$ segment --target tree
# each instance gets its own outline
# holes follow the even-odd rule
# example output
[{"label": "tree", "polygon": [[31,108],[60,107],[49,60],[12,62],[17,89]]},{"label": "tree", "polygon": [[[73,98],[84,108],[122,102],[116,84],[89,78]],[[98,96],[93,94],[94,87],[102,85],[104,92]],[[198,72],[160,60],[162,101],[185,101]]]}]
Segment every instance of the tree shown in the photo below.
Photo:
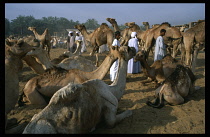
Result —
[{"label": "tree", "polygon": [[88,19],[84,24],[86,27],[86,29],[95,29],[99,27],[101,25],[99,25],[97,20],[93,19]]},{"label": "tree", "polygon": [[10,35],[10,22],[6,17],[5,20],[5,35],[8,35],[6,36]]}]

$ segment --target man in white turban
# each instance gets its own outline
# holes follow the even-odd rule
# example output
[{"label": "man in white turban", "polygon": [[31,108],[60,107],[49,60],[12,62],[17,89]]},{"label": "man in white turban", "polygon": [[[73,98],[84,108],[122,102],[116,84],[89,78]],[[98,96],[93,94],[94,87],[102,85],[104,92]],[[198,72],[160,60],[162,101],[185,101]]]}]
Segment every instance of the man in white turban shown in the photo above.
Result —
[{"label": "man in white turban", "polygon": [[75,42],[75,38],[73,32],[74,31],[69,31],[67,42],[68,42],[67,45],[67,47],[68,51],[73,52],[73,49],[75,45],[76,47]]},{"label": "man in white turban", "polygon": [[[134,62],[134,60],[132,57],[128,62],[128,66],[127,73],[133,73],[131,74],[138,73],[141,71],[140,65],[140,62],[138,61],[139,62]],[[136,50],[136,54],[138,51],[138,40],[136,36],[137,36],[137,33],[136,32],[132,32],[131,34],[131,38],[128,42],[128,46],[130,47],[134,47]]]},{"label": "man in white turban", "polygon": [[160,36],[157,37],[155,46],[155,50],[154,61],[159,60],[161,60],[166,54],[166,44],[165,46],[163,36],[165,35],[166,31],[165,29],[161,29],[160,32]]},{"label": "man in white turban", "polygon": [[87,51],[86,48],[84,38],[78,30],[76,33],[75,42],[77,40],[81,40],[82,41],[81,46],[82,46],[81,51],[82,53],[86,51]]}]

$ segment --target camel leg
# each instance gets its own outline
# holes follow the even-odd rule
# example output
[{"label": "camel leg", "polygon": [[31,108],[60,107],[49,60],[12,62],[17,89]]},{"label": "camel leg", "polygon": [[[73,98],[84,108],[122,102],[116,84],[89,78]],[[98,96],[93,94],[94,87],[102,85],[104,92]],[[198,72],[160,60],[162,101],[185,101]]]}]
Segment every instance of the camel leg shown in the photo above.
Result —
[{"label": "camel leg", "polygon": [[196,67],[197,57],[199,50],[197,47],[194,51],[193,56],[192,67],[192,71],[194,74]]},{"label": "camel leg", "polygon": [[110,103],[111,102],[106,102],[106,107],[107,105],[106,111],[104,115],[105,119],[105,121],[108,127],[111,128],[117,123],[124,119],[124,118],[128,117],[132,115],[132,111],[131,110],[127,110],[123,112],[120,114],[116,115],[117,111],[117,104],[116,106]]},{"label": "camel leg", "polygon": [[96,53],[96,65],[94,66],[98,67],[99,66],[98,53]]},{"label": "camel leg", "polygon": [[47,105],[48,104],[45,100],[41,94],[36,91],[34,91],[28,94],[26,94],[26,95],[28,99],[31,104],[42,105]]}]

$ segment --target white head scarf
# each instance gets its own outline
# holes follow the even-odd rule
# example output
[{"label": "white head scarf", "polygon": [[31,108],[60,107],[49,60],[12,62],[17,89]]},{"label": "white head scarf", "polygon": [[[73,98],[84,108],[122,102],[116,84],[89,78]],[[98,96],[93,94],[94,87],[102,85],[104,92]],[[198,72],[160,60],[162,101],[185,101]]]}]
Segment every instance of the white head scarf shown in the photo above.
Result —
[{"label": "white head scarf", "polygon": [[138,34],[136,32],[132,32],[131,35],[132,38],[137,38],[136,35]]},{"label": "white head scarf", "polygon": [[68,36],[70,36],[70,33],[73,33],[73,31],[69,31]]},{"label": "white head scarf", "polygon": [[76,31],[76,33],[80,34],[79,33],[81,32]]}]

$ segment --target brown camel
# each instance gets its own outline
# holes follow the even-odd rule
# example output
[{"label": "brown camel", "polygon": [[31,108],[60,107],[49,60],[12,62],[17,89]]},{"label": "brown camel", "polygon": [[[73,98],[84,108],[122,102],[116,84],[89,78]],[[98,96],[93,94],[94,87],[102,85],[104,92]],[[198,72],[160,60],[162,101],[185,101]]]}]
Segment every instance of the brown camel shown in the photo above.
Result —
[{"label": "brown camel", "polygon": [[177,66],[173,73],[167,78],[166,79],[155,91],[155,100],[153,103],[149,101],[147,101],[147,103],[148,105],[156,108],[160,108],[164,106],[164,101],[165,101],[171,105],[178,105],[184,103],[184,97],[185,97],[190,94],[192,94],[195,90],[194,84],[196,79],[195,76],[189,68],[181,65],[177,65]]},{"label": "brown camel", "polygon": [[94,30],[94,32],[90,33],[88,33],[85,26],[81,24],[75,25],[74,28],[78,29],[84,37],[87,40],[85,41],[90,41],[91,45],[94,47],[91,53],[89,54],[92,55],[96,52],[95,51],[99,49],[99,45],[100,46],[104,44],[107,44],[109,48],[110,51],[110,47],[111,48],[114,37],[113,32],[108,26],[106,23],[102,23],[100,27]]},{"label": "brown camel", "polygon": [[120,29],[115,19],[111,18],[106,18],[107,21],[111,23],[113,27],[115,32],[118,31],[120,31],[121,35],[120,44],[122,46],[127,44],[130,36],[129,37],[129,33],[128,35],[129,28],[126,28],[123,30]]},{"label": "brown camel", "polygon": [[192,67],[192,71],[195,72],[195,70],[197,59],[197,55],[200,50],[204,48],[205,42],[205,21],[201,22],[198,22],[198,24],[184,32],[183,37],[185,52],[184,52],[186,56],[185,57],[186,61],[186,65],[190,66],[191,69]]},{"label": "brown camel", "polygon": [[51,37],[48,31],[48,28],[46,28],[42,35],[39,35],[36,30],[36,27],[28,27],[28,30],[32,31],[34,34],[36,38],[36,39],[40,40],[41,44],[43,47],[44,48],[48,51],[48,54],[50,58],[50,51],[51,47],[50,40],[51,42]]},{"label": "brown camel", "polygon": [[[52,134],[60,133],[65,134],[75,134],[88,133],[94,130],[97,124],[104,119],[106,124],[109,128],[114,126],[123,119],[132,115],[132,110],[127,110],[117,115],[118,102],[123,95],[125,90],[126,83],[127,65],[129,59],[132,58],[135,52],[135,49],[130,52],[132,50],[128,47],[120,47],[122,57],[119,58],[119,67],[117,76],[115,80],[111,85],[107,85],[104,81],[97,79],[89,80],[81,84],[70,83],[66,86],[57,91],[52,97],[49,103],[42,111],[35,115],[25,129],[23,133],[30,134],[32,133],[35,134],[39,133]],[[79,113],[77,112],[79,109]]]},{"label": "brown camel", "polygon": [[164,37],[163,36],[165,44],[169,46],[169,47],[173,47],[173,53],[172,57],[174,57],[174,59],[177,52],[177,47],[180,43],[182,39],[182,36],[180,30],[175,27],[171,27],[171,25],[169,23],[165,22],[163,23],[158,27],[152,30],[148,33],[147,33],[146,37],[145,48],[144,48],[146,52],[146,60],[147,58],[148,60],[149,52],[155,43],[155,39],[159,36],[160,32],[161,29],[165,29],[166,31],[166,33]]},{"label": "brown camel", "polygon": [[23,90],[23,93],[19,101],[19,105],[22,101],[23,94],[25,94],[27,98],[27,100],[29,100],[31,104],[34,104],[47,105],[47,102],[42,95],[46,97],[51,98],[54,93],[61,88],[65,86],[70,82],[79,83],[92,79],[103,79],[105,75],[106,75],[114,61],[121,56],[122,53],[120,52],[118,47],[113,45],[110,51],[110,52],[104,60],[102,64],[95,70],[91,72],[87,72],[76,69],[67,70],[60,68],[56,68],[48,70],[47,72],[42,75],[34,77],[27,82]]},{"label": "brown camel", "polygon": [[182,64],[180,61],[178,61],[170,55],[168,53],[163,59],[155,61],[151,66],[149,66],[145,58],[145,51],[139,51],[134,58],[134,62],[139,61],[140,61],[144,74],[149,78],[146,80],[141,81],[142,84],[144,84],[148,82],[155,81],[157,85],[158,84],[162,83],[175,69],[177,65]]},{"label": "brown camel", "polygon": [[145,26],[146,30],[150,29],[150,26],[148,22],[143,22],[141,23]]},{"label": "brown camel", "polygon": [[[7,114],[14,108],[16,103],[17,103],[19,94],[19,79],[18,74],[21,69],[22,69],[23,65],[21,58],[22,59],[26,54],[26,53],[40,46],[38,40],[34,40],[34,38],[31,42],[31,39],[25,38],[26,39],[21,39],[12,41],[12,42],[7,39],[5,41],[5,127],[6,129],[7,121]],[[15,133],[20,132],[21,128],[17,127],[17,128],[9,130],[6,130],[6,133]],[[29,45],[33,42],[33,46]]]}]

